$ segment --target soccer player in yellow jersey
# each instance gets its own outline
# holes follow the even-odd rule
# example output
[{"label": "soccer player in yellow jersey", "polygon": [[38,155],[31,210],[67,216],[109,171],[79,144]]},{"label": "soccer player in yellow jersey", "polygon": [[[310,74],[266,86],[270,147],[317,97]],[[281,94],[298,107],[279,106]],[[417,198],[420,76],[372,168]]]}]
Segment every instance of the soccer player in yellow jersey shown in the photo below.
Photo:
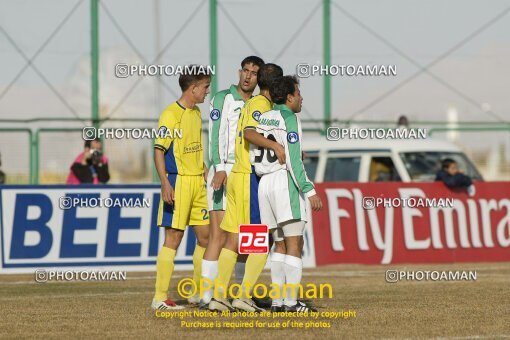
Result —
[{"label": "soccer player in yellow jersey", "polygon": [[157,274],[152,308],[159,310],[169,310],[185,308],[176,304],[166,296],[173,270],[176,251],[182,239],[186,226],[191,226],[196,234],[197,244],[193,255],[194,273],[194,279],[198,286],[201,275],[201,263],[208,240],[209,219],[205,185],[206,171],[204,163],[201,113],[196,104],[204,102],[206,96],[209,92],[210,76],[201,68],[191,66],[185,70],[178,80],[182,93],[180,98],[164,110],[160,117],[159,124],[159,135],[154,144],[154,158],[157,171],[161,184],[161,196],[158,214],[158,227],[165,227],[165,240],[157,258]]},{"label": "soccer player in yellow jersey", "polygon": [[[218,262],[218,274],[217,281],[220,285],[218,289],[226,291],[238,256],[238,236],[240,224],[260,224],[260,219],[258,203],[258,178],[252,169],[249,152],[251,143],[274,151],[281,164],[285,163],[285,152],[282,146],[274,141],[268,139],[255,131],[261,115],[273,108],[269,92],[269,85],[275,80],[283,76],[283,70],[276,64],[265,64],[259,70],[257,82],[261,93],[247,101],[241,111],[238,123],[235,144],[235,162],[227,182],[227,203],[225,215],[220,226],[223,230],[227,231],[227,239],[220,254]],[[233,307],[249,311],[261,311],[245,293],[244,298],[234,300],[232,306],[222,294],[216,294],[209,304],[209,310],[231,310]],[[252,254],[248,256],[243,283],[243,287],[247,284],[253,286],[256,282],[267,261],[267,254]]]}]

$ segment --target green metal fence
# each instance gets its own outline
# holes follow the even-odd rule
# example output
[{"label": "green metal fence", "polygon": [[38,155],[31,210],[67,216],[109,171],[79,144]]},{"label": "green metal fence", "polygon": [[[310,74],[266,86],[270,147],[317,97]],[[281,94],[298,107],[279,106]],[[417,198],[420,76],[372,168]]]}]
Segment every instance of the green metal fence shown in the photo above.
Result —
[{"label": "green metal fence", "polygon": [[[37,128],[17,127],[12,127],[8,128],[0,128],[0,133],[25,133],[28,140],[29,169],[28,180],[30,184],[40,184],[41,138],[46,135],[68,133],[76,140],[83,142],[82,137],[83,127],[41,127]],[[458,123],[457,126],[447,127],[445,122],[433,121],[413,122],[413,127],[428,127],[428,135],[436,137],[442,133],[454,131],[467,133],[471,132],[490,133],[502,132],[508,138],[507,133],[510,133],[510,124],[495,124],[491,122],[468,122]],[[395,121],[349,121],[333,120],[328,122],[330,126],[347,127],[355,125],[357,126],[390,128],[395,126]],[[26,126],[32,123],[57,122],[72,122],[80,125],[90,123],[92,126],[92,121],[85,121],[74,118],[61,119],[47,118],[27,119],[29,120],[0,119],[0,123],[15,123],[21,126]],[[124,122],[137,123],[137,128],[153,128],[157,126],[157,119],[137,118],[124,119],[118,118],[112,118],[107,120],[97,120],[97,126],[100,127],[107,123]],[[303,130],[307,134],[324,134],[325,129],[310,127],[317,124],[324,125],[324,120],[303,120],[304,126],[309,125]],[[151,156],[146,160],[150,165],[152,182],[156,182],[157,178]],[[152,150],[152,141],[144,141],[144,147],[148,150]],[[68,159],[66,163],[62,164],[63,169],[71,164],[72,159]],[[105,149],[108,151],[110,140],[105,141]],[[204,120],[204,132],[207,133],[207,122]],[[61,173],[65,176],[65,170]],[[81,151],[77,148],[76,153]]]},{"label": "green metal fence", "polygon": [[[347,108],[339,105],[348,95],[351,83],[342,83],[342,78],[333,79],[328,75],[302,80],[302,88],[322,90],[314,93],[303,91],[306,105],[312,106],[311,111],[304,107],[302,117],[306,133],[323,133],[328,126],[395,127],[394,120],[378,120],[378,105],[423,74],[454,99],[453,106],[462,107],[459,116],[469,112],[479,115],[481,121],[450,123],[443,121],[427,121],[427,111],[421,116],[419,105],[412,107],[400,106],[397,97],[391,109],[409,115],[413,127],[429,128],[429,135],[440,137],[446,132],[479,133],[479,140],[498,135],[492,144],[508,143],[509,124],[504,118],[506,112],[493,112],[491,106],[477,98],[476,90],[462,89],[463,85],[432,69],[475,39],[487,38],[490,30],[510,13],[510,7],[503,8],[479,5],[484,15],[470,27],[466,26],[444,46],[433,52],[430,59],[421,59],[397,43],[399,35],[379,31],[375,25],[363,16],[363,4],[337,0],[288,0],[276,3],[269,1],[242,2],[219,0],[194,0],[185,2],[100,0],[47,0],[43,9],[20,1],[6,4],[5,8],[25,16],[36,13],[35,24],[29,27],[7,15],[0,24],[1,54],[13,54],[20,64],[2,63],[0,71],[5,80],[0,90],[0,152],[11,155],[10,159],[4,158],[3,170],[14,162],[27,162],[27,174],[16,177],[15,182],[37,183],[63,180],[74,153],[82,147],[81,130],[84,126],[123,126],[134,123],[139,128],[153,128],[164,105],[177,99],[179,92],[176,79],[168,77],[117,79],[113,77],[113,66],[119,62],[150,64],[200,62],[216,65],[216,76],[212,78],[211,93],[221,89],[236,71],[240,58],[250,54],[255,54],[282,65],[287,73],[294,73],[296,62],[312,61],[326,65],[348,62],[399,61],[399,77],[389,82],[388,87],[372,92]],[[57,101],[59,118],[47,118],[55,111],[39,109],[27,92],[16,98],[15,105],[6,109],[2,105],[28,70],[35,71],[35,79],[28,79],[27,83],[45,90],[43,101]],[[277,12],[294,8],[295,20],[289,20],[280,35],[267,39],[266,35],[272,31],[273,25],[264,25],[264,30],[253,29],[252,25],[240,25],[247,12],[251,19],[270,14],[266,9],[275,7]],[[377,54],[363,54],[365,50],[351,50],[343,44],[352,33],[338,25],[349,23],[365,47],[376,44],[396,59],[379,59]],[[105,141],[106,152],[112,151],[112,171],[132,166],[118,160],[118,153],[128,153],[133,144],[126,143],[125,150],[113,141]],[[147,140],[135,161],[152,168],[151,145]],[[118,177],[119,181],[154,180],[153,172],[141,166],[135,179]],[[64,92],[69,85],[82,86],[76,95],[76,102],[72,102],[72,94]],[[59,179],[46,179],[45,175],[51,161]],[[70,74],[80,79],[77,83],[67,82]],[[53,150],[59,138],[66,147]],[[155,96],[140,103],[131,101],[148,96]],[[373,3],[371,10],[380,10],[384,5]],[[35,30],[33,40],[22,40]],[[345,54],[346,50],[356,55],[354,59]],[[61,155],[55,155],[63,150],[75,150]],[[183,10],[177,16],[173,11],[178,7]],[[175,20],[162,20],[171,14]],[[187,48],[199,46],[188,54]],[[139,90],[147,83],[146,93]],[[41,118],[16,119],[20,116]],[[413,6],[415,12],[420,12],[419,6]],[[471,82],[485,83],[473,78]],[[44,20],[45,15],[51,14],[51,18]],[[313,44],[313,51],[305,50]],[[54,76],[56,68],[61,76]],[[440,9],[445,5],[437,1]],[[444,34],[450,33],[445,26]],[[228,43],[228,48],[219,48]],[[444,97],[436,100],[443,103]],[[193,25],[193,31],[186,30]],[[501,107],[494,103],[493,108]]]}]

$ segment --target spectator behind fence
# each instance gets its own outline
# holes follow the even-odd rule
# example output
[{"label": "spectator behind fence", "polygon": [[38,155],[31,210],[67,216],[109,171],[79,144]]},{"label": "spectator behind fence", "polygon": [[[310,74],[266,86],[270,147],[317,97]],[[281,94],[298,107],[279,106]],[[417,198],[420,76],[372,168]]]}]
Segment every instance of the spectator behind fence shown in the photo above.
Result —
[{"label": "spectator behind fence", "polygon": [[397,128],[400,129],[408,129],[409,127],[409,121],[407,117],[408,116],[403,115],[399,117],[397,123]]},{"label": "spectator behind fence", "polygon": [[95,184],[106,183],[109,181],[110,177],[108,169],[108,160],[102,153],[102,143],[98,138],[90,141],[86,141],[84,147],[84,151],[78,155],[71,166],[69,175],[66,184]]},{"label": "spectator behind fence", "polygon": [[462,173],[458,168],[456,161],[449,158],[447,158],[441,161],[441,169],[436,174],[436,181],[441,181],[445,183],[450,189],[466,188],[469,195],[472,196],[475,194],[475,188],[470,177]]}]

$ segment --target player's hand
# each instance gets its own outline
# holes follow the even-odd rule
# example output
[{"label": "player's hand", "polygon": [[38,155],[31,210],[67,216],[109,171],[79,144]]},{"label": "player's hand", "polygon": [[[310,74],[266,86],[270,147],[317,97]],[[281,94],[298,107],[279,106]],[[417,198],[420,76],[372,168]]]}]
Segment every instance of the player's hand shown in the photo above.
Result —
[{"label": "player's hand", "polygon": [[285,164],[286,160],[285,154],[285,150],[283,146],[278,143],[275,143],[273,148],[272,148],[276,155],[280,164]]},{"label": "player's hand", "polygon": [[219,190],[223,185],[226,185],[226,181],[227,177],[226,171],[217,171],[214,176],[212,181],[211,185],[215,191]]},{"label": "player's hand", "polygon": [[311,196],[308,198],[310,202],[311,207],[313,211],[320,211],[322,208],[322,204],[321,200],[317,194],[312,196]]},{"label": "player's hand", "polygon": [[207,181],[209,169],[204,161],[203,165],[204,169],[204,180],[206,184],[207,182]]},{"label": "player's hand", "polygon": [[174,189],[168,181],[168,180],[162,182],[161,192],[161,196],[164,202],[168,204],[173,204],[173,203],[175,199],[175,194]]}]

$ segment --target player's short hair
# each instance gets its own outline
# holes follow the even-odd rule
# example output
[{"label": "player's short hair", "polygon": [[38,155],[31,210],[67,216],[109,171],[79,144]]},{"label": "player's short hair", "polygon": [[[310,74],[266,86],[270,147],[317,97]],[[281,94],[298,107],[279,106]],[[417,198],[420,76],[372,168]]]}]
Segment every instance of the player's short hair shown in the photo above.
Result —
[{"label": "player's short hair", "polygon": [[275,64],[271,63],[267,63],[262,66],[259,70],[257,79],[258,85],[261,90],[269,89],[270,86],[274,80],[283,76],[283,71],[281,67]]},{"label": "player's short hair", "polygon": [[210,79],[211,77],[210,71],[208,67],[200,65],[188,65],[183,68],[183,72],[179,78],[179,86],[183,92],[187,90],[191,85],[196,84],[201,81],[205,79]]},{"label": "player's short hair", "polygon": [[242,62],[241,63],[241,68],[244,68],[245,65],[250,63],[260,68],[265,64],[263,60],[260,57],[256,56],[249,56],[245,58],[244,58]]},{"label": "player's short hair", "polygon": [[450,158],[447,158],[442,160],[441,165],[442,170],[447,170],[450,166],[452,164],[456,163],[456,161]]},{"label": "player's short hair", "polygon": [[92,141],[101,142],[101,139],[97,138],[95,138],[91,140],[86,140],[84,144],[84,146],[90,148],[91,146]]},{"label": "player's short hair", "polygon": [[269,88],[270,95],[273,102],[277,104],[285,104],[288,94],[292,95],[295,91],[295,85],[299,85],[299,79],[295,76],[288,75],[276,79],[272,82]]}]

